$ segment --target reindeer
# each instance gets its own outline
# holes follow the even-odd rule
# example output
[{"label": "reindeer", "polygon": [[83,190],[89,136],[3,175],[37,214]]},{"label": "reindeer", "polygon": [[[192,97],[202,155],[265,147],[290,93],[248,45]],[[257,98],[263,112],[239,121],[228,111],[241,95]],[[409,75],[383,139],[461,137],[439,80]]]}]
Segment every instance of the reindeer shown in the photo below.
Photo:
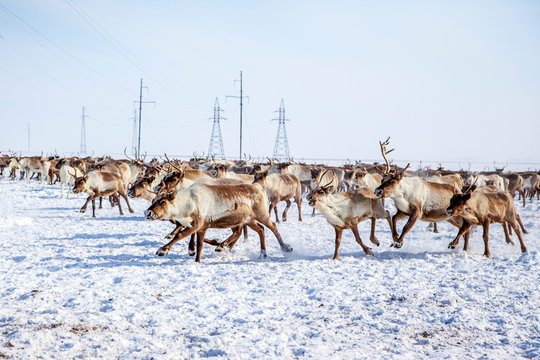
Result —
[{"label": "reindeer", "polygon": [[300,180],[302,189],[302,194],[311,187],[311,167],[307,165],[303,164],[298,164],[290,162],[283,162],[285,163],[280,163],[276,165],[277,172],[284,174],[291,174],[296,176]]},{"label": "reindeer", "polygon": [[[507,243],[514,244],[508,235],[507,224],[513,228],[519,239],[522,253],[528,251],[523,240],[520,228],[524,229],[522,222],[516,212],[512,196],[505,192],[499,191],[495,188],[488,187],[477,190],[474,182],[470,187],[461,194],[456,194],[451,198],[450,203],[446,210],[447,216],[459,216],[463,219],[463,223],[459,230],[455,239],[447,246],[452,249],[456,247],[461,236],[469,230],[472,225],[479,225],[483,226],[483,237],[485,248],[484,255],[489,258],[491,255],[489,248],[489,225],[492,223],[500,223],[503,227]],[[465,241],[464,250],[467,250],[468,244],[468,236],[465,236]]]},{"label": "reindeer", "polygon": [[81,214],[85,212],[89,202],[92,201],[92,217],[95,217],[95,199],[101,197],[109,195],[113,197],[118,205],[120,215],[123,215],[123,213],[119,199],[118,194],[123,197],[127,204],[128,208],[131,213],[135,213],[131,207],[125,192],[125,186],[121,176],[115,173],[94,170],[82,177],[78,177],[74,174],[69,174],[75,178],[75,181],[73,189],[74,194],[84,192],[90,195],[80,210]]},{"label": "reindeer", "polygon": [[9,176],[11,180],[16,180],[16,171],[21,168],[20,167],[19,159],[18,158],[14,156],[15,157],[11,157],[11,158],[8,165],[10,172]]},{"label": "reindeer", "polygon": [[61,194],[61,198],[65,197],[64,196],[64,186],[67,185],[68,189],[66,196],[66,198],[69,198],[70,190],[69,192],[69,187],[73,186],[77,177],[83,177],[84,175],[79,168],[70,166],[68,161],[64,160],[64,161],[60,160],[57,165],[60,165],[59,174],[61,186],[60,188]]},{"label": "reindeer", "polygon": [[291,205],[290,199],[293,197],[298,207],[299,221],[302,221],[301,203],[302,199],[301,185],[299,180],[296,176],[289,174],[269,174],[269,170],[265,170],[254,175],[254,180],[253,184],[259,184],[265,192],[270,203],[269,208],[269,215],[274,210],[277,224],[280,222],[278,217],[277,204],[282,201],[286,201],[286,207],[283,212],[282,217],[283,221],[287,221],[287,213]]},{"label": "reindeer", "polygon": [[[428,182],[418,177],[404,177],[404,173],[410,166],[410,164],[400,171],[390,172],[390,164],[385,156],[394,150],[387,151],[386,147],[389,143],[389,138],[384,142],[379,142],[382,154],[385,160],[387,167],[380,186],[375,189],[374,194],[381,199],[388,197],[392,198],[397,209],[397,213],[392,218],[392,232],[393,242],[392,247],[401,248],[403,244],[403,238],[411,229],[417,220],[431,222],[448,221],[456,226],[460,225],[456,221],[456,220],[447,215],[446,210],[454,193],[454,187],[450,185],[434,183]],[[402,231],[401,235],[398,235],[396,228],[398,220],[408,216],[409,218]]]},{"label": "reindeer", "polygon": [[226,164],[216,164],[209,170],[211,175],[216,178],[227,178],[240,180],[247,184],[253,183],[254,179],[253,175],[243,174],[239,174],[229,171],[230,165]]},{"label": "reindeer", "polygon": [[372,249],[364,245],[358,231],[358,223],[369,218],[371,219],[371,226],[370,241],[379,247],[379,243],[375,235],[375,223],[376,219],[386,218],[391,229],[392,225],[389,212],[385,210],[381,200],[373,195],[373,190],[368,188],[362,188],[352,191],[334,193],[333,185],[329,184],[324,186],[320,186],[310,192],[307,198],[309,204],[320,211],[325,217],[329,224],[333,226],[336,234],[335,245],[334,260],[338,259],[338,254],[342,233],[344,229],[350,229],[353,233],[357,242],[362,248],[366,255],[373,255]]},{"label": "reindeer", "polygon": [[157,196],[152,205],[145,212],[146,219],[153,220],[166,218],[178,220],[185,228],[177,234],[172,241],[157,250],[156,255],[163,256],[167,254],[172,246],[178,241],[193,234],[197,234],[196,262],[200,262],[205,232],[210,228],[235,228],[235,233],[221,246],[227,246],[232,242],[236,241],[240,235],[242,225],[247,225],[259,234],[261,248],[261,257],[267,257],[264,233],[264,229],[260,224],[264,225],[272,231],[280,244],[282,251],[291,252],[292,248],[283,242],[275,224],[271,220],[267,210],[268,202],[260,187],[255,185],[210,185],[197,183],[182,191]]}]

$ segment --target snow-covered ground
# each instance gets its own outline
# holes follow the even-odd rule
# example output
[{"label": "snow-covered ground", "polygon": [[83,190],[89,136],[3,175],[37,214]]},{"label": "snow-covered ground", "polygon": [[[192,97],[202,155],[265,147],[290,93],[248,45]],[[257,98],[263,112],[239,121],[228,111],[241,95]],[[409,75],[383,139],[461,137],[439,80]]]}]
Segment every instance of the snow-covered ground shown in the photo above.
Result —
[{"label": "snow-covered ground", "polygon": [[[231,253],[216,253],[211,246],[205,245],[201,265],[187,255],[187,241],[178,242],[167,257],[155,257],[154,252],[167,241],[162,237],[173,228],[169,222],[146,222],[142,215],[148,204],[142,199],[131,200],[136,213],[121,216],[107,204],[91,219],[91,208],[84,214],[78,212],[85,198],[60,199],[58,187],[1,179],[0,184],[0,358],[151,358],[164,359],[199,358],[307,358],[326,359],[381,358],[385,359],[452,358],[497,359],[540,358],[540,284],[538,258],[540,239],[539,201],[517,209],[530,233],[524,237],[529,251],[522,255],[518,246],[506,245],[501,225],[491,225],[491,259],[484,258],[480,229],[472,235],[469,253],[446,248],[458,230],[447,224],[440,224],[440,234],[426,232],[427,223],[419,222],[407,237],[401,250],[390,248],[391,238],[387,222],[377,222],[377,234],[382,246],[373,248],[375,257],[366,257],[350,232],[344,233],[339,260],[333,262],[334,232],[321,215],[310,217],[311,209],[304,201],[304,223],[298,223],[295,204],[289,213],[289,222],[277,225],[283,237],[295,250],[290,254],[282,254],[273,235],[267,230],[268,259],[259,261],[259,242],[252,231],[246,243],[241,239]],[[206,237],[225,239],[230,230],[211,230]],[[363,239],[369,244],[369,221],[359,227]]]}]

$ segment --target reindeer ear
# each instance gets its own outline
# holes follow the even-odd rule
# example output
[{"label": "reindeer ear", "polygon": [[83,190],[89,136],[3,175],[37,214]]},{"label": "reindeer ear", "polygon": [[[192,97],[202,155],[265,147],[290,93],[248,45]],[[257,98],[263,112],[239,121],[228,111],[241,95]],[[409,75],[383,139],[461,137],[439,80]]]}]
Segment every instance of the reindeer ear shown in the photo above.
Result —
[{"label": "reindeer ear", "polygon": [[327,194],[332,193],[334,191],[334,187],[333,185],[330,185],[323,187],[324,192]]}]

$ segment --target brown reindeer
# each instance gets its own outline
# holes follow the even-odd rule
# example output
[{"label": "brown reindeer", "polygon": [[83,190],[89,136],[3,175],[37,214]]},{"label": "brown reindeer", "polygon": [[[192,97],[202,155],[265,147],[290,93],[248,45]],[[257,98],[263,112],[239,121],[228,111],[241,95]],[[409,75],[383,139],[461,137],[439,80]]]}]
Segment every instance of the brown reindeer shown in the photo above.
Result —
[{"label": "brown reindeer", "polygon": [[167,254],[172,246],[178,241],[193,234],[197,234],[196,262],[200,262],[205,232],[210,228],[235,228],[236,230],[233,234],[222,246],[228,246],[230,242],[235,242],[240,235],[239,227],[246,224],[259,234],[261,248],[261,257],[266,257],[266,249],[263,224],[273,232],[281,246],[282,251],[291,252],[292,248],[283,242],[275,224],[270,219],[267,208],[268,202],[260,187],[255,185],[210,185],[197,183],[182,191],[159,195],[145,212],[145,216],[148,220],[165,219],[163,218],[174,219],[186,227],[176,235],[174,239],[157,251],[157,256],[163,256]]},{"label": "brown reindeer", "polygon": [[[454,193],[454,187],[447,184],[441,184],[428,182],[418,177],[404,177],[404,173],[410,167],[409,163],[404,169],[393,172],[390,171],[390,165],[386,157],[387,154],[394,150],[387,151],[386,147],[389,143],[389,138],[384,142],[380,142],[381,151],[386,163],[387,167],[380,186],[375,189],[374,194],[380,198],[384,198],[388,197],[392,198],[397,209],[397,213],[392,217],[392,230],[393,242],[392,247],[401,248],[403,244],[403,238],[411,229],[417,220],[431,222],[448,221],[454,225],[459,226],[456,220],[447,215],[446,210]],[[408,216],[409,218],[402,231],[401,235],[398,235],[396,228],[397,221]]]},{"label": "brown reindeer", "polygon": [[95,199],[101,197],[109,195],[112,196],[118,205],[120,215],[123,215],[123,213],[119,199],[118,194],[123,197],[127,204],[129,210],[132,214],[134,212],[129,203],[128,197],[126,195],[122,178],[118,174],[102,171],[92,171],[83,177],[76,177],[74,173],[69,175],[75,177],[75,181],[73,189],[74,194],[84,192],[90,195],[83,206],[81,207],[80,212],[84,213],[89,202],[92,201],[92,217],[95,217]]},{"label": "brown reindeer", "polygon": [[[483,226],[483,237],[485,248],[484,256],[488,257],[492,256],[489,249],[489,225],[492,223],[500,223],[503,227],[507,242],[513,244],[509,236],[507,228],[507,224],[511,226],[517,235],[520,242],[522,252],[526,252],[527,249],[524,243],[520,229],[523,225],[519,217],[516,212],[513,200],[510,194],[488,187],[477,190],[474,184],[462,194],[456,194],[451,198],[450,203],[446,211],[448,216],[459,216],[463,219],[463,223],[459,230],[455,239],[449,244],[449,248],[455,248],[457,245],[461,236],[469,230],[472,225],[479,225]],[[465,244],[464,249],[467,249],[468,241],[468,237],[465,237]]]},{"label": "brown reindeer", "polygon": [[297,205],[299,221],[302,221],[302,215],[301,208],[302,198],[301,185],[299,180],[296,176],[289,174],[269,174],[268,170],[254,174],[254,184],[259,184],[263,188],[270,203],[269,208],[269,215],[274,210],[277,224],[279,220],[277,209],[277,204],[282,201],[286,201],[286,207],[283,212],[282,217],[283,221],[287,221],[287,213],[291,205],[290,199],[293,197]]},{"label": "brown reindeer", "polygon": [[370,239],[373,244],[379,246],[379,243],[375,236],[375,219],[379,219],[386,218],[391,229],[392,225],[389,212],[385,210],[381,200],[373,195],[373,190],[368,188],[362,188],[352,191],[334,193],[333,185],[328,185],[315,188],[307,197],[309,204],[320,211],[334,228],[336,236],[335,241],[335,250],[333,260],[338,259],[338,255],[343,229],[350,229],[353,233],[357,242],[362,248],[366,255],[374,255],[370,248],[364,245],[358,231],[358,223],[367,219],[371,219],[371,230]]}]

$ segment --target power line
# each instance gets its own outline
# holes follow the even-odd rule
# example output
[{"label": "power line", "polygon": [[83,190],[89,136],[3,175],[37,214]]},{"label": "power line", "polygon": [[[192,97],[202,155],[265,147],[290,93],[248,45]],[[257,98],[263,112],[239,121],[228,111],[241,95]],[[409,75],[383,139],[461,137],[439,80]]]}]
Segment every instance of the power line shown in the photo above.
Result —
[{"label": "power line", "polygon": [[[245,96],[243,96],[243,84],[242,71],[240,71],[240,76],[239,80],[240,84],[240,95],[238,96],[233,96],[227,95],[226,98],[238,98],[240,103],[240,128],[239,149],[239,159],[242,160],[242,154],[243,132],[243,119],[242,115],[243,107],[243,99],[246,98],[249,100],[249,97]],[[237,81],[236,79],[235,82]]]},{"label": "power line", "polygon": [[[16,20],[24,31],[32,37],[34,37],[27,29],[20,25],[23,24],[34,33],[38,35],[42,38],[78,63],[80,64],[100,77],[105,80],[126,91],[130,92],[132,91],[124,87],[118,83],[104,75],[85,62],[75,56],[51,39],[38,30],[16,14],[4,5],[5,4],[0,3],[0,8],[9,16],[13,19]],[[51,52],[48,48],[36,40],[40,46],[44,47],[56,57],[58,57],[56,53]]]},{"label": "power line", "polygon": [[118,40],[113,36],[102,26],[101,26],[94,20],[79,6],[75,4],[70,0],[65,0],[66,4],[70,7],[97,33],[124,58],[131,64],[140,71],[148,78],[149,78],[159,85],[164,89],[179,98],[186,103],[202,111],[200,107],[183,98],[157,78],[153,76],[142,66],[137,63],[143,64],[147,67],[149,66],[145,64],[139,58]]}]

